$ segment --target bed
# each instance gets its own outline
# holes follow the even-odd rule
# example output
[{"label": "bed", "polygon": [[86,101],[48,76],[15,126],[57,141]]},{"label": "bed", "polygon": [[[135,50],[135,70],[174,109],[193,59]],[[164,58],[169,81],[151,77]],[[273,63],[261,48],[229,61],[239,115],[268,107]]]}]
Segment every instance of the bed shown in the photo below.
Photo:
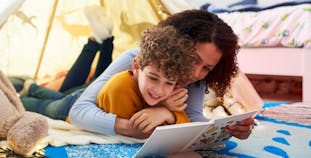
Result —
[{"label": "bed", "polygon": [[239,65],[242,71],[248,74],[271,75],[294,76],[301,76],[303,79],[303,102],[311,102],[311,67],[310,63],[311,59],[311,49],[305,48],[242,48],[238,55],[238,59]]},{"label": "bed", "polygon": [[311,4],[299,4],[301,5],[289,6],[284,6],[257,12],[234,12],[218,13],[218,16],[230,25],[238,36],[241,47],[237,58],[241,70],[247,74],[271,75],[288,76],[299,76],[303,78],[302,102],[311,102],[311,34],[310,35],[311,27]]}]

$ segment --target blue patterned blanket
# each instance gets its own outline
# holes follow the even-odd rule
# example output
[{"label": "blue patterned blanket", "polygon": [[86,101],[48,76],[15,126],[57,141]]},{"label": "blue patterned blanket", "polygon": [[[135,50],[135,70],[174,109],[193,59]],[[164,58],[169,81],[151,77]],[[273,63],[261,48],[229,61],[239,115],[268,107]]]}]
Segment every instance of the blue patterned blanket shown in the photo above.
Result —
[{"label": "blue patterned blanket", "polygon": [[[247,140],[240,140],[232,137],[227,143],[225,149],[216,151],[216,153],[225,157],[252,158],[258,157],[267,158],[265,157],[274,158],[284,158],[309,157],[311,154],[311,126],[296,123],[280,121],[265,117],[258,116],[256,117],[257,123],[252,134]],[[58,158],[62,157],[67,158],[100,157],[110,158],[123,157],[133,157],[142,145],[143,144],[110,144],[106,145],[90,144],[91,145],[77,146],[51,147],[50,146],[45,149],[45,156]],[[281,103],[266,103],[265,107],[277,106]],[[152,157],[164,157],[156,155]]]}]

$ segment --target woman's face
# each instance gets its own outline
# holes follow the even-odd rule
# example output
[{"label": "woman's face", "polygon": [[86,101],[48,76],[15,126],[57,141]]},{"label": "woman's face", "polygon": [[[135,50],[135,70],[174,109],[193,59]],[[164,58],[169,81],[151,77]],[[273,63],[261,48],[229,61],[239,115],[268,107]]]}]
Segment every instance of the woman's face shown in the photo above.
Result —
[{"label": "woman's face", "polygon": [[215,44],[211,43],[203,42],[198,42],[196,45],[196,52],[200,58],[200,60],[199,62],[195,64],[194,69],[195,67],[195,72],[193,80],[190,82],[193,83],[203,79],[207,76],[209,72],[213,70],[216,65],[220,60],[222,56],[221,51],[217,48]]}]

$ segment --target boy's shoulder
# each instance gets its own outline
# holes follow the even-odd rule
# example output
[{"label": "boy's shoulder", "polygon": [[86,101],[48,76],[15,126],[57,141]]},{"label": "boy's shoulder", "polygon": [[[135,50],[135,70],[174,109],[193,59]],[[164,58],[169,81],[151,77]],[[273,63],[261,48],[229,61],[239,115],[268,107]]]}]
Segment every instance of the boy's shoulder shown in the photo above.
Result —
[{"label": "boy's shoulder", "polygon": [[127,70],[120,72],[112,76],[105,85],[106,89],[110,91],[115,91],[119,92],[123,90],[121,89],[129,89],[131,87],[136,87],[136,83],[133,77],[132,76],[132,72],[128,70]]},{"label": "boy's shoulder", "polygon": [[132,71],[128,70],[123,70],[125,71],[120,71],[122,72],[117,73],[110,78],[109,81],[117,82],[118,81],[127,80],[132,79]]}]

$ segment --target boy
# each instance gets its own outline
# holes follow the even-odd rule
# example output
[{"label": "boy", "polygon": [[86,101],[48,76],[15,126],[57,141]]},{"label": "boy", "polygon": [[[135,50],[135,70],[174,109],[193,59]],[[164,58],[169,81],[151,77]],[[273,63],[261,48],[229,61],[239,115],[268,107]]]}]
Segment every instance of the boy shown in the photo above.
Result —
[{"label": "boy", "polygon": [[156,124],[144,120],[143,117],[137,116],[131,117],[137,112],[144,108],[151,106],[152,107],[160,106],[160,102],[167,98],[177,85],[182,85],[184,80],[185,81],[189,80],[193,75],[192,66],[198,59],[194,51],[194,43],[189,40],[178,35],[175,29],[169,26],[170,27],[154,27],[145,31],[142,36],[140,46],[140,51],[136,57],[132,62],[132,70],[120,72],[112,77],[99,92],[97,98],[97,105],[106,112],[113,113],[122,118],[130,119],[133,123],[133,125],[145,131],[152,129],[161,124],[169,124],[189,122],[190,120],[184,111],[180,112],[173,112],[176,120],[158,117],[162,120],[156,120]]}]

